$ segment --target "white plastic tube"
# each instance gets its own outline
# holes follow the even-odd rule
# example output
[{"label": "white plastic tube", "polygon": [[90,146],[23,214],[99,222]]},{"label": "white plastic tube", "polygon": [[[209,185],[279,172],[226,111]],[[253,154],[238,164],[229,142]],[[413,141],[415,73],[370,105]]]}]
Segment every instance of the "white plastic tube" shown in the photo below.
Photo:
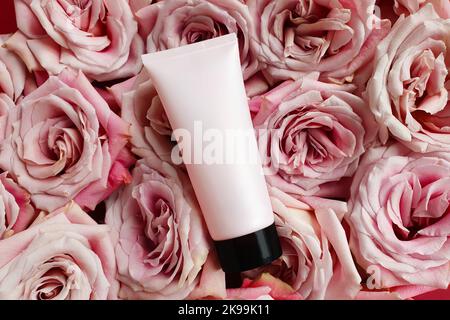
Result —
[{"label": "white plastic tube", "polygon": [[[225,271],[244,271],[270,262],[282,254],[274,224],[274,217],[264,177],[251,119],[240,66],[238,42],[235,33],[220,37],[177,48],[144,55],[143,62],[152,80],[162,102],[177,141],[182,145],[183,159],[205,219],[209,232],[216,245],[221,264]],[[223,157],[215,157],[213,163],[204,157],[206,135],[217,138],[214,142],[222,142],[219,150],[214,150]],[[202,154],[202,157],[192,160],[192,155]],[[187,141],[179,141],[187,139],[185,132],[190,134],[191,139]]]}]

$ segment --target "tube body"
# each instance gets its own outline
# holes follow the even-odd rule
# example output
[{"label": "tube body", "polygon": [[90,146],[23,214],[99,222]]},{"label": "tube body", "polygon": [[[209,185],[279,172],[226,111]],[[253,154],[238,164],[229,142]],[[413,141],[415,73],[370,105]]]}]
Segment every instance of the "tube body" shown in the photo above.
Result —
[{"label": "tube body", "polygon": [[[214,39],[160,52],[144,55],[143,62],[150,75],[162,102],[170,123],[175,132],[180,128],[192,134],[190,156],[191,161],[185,161],[186,167],[206,222],[210,234],[214,241],[226,240],[246,235],[265,228],[275,223],[255,138],[240,66],[238,43],[235,35],[231,34]],[[199,146],[199,125],[204,135],[209,132],[210,137],[215,136],[221,145],[222,163],[195,163],[191,156],[207,145]],[[240,138],[239,133],[252,133]],[[235,134],[230,141],[230,132]],[[227,162],[226,157],[235,159]],[[183,157],[185,157],[185,147],[183,147]]]}]

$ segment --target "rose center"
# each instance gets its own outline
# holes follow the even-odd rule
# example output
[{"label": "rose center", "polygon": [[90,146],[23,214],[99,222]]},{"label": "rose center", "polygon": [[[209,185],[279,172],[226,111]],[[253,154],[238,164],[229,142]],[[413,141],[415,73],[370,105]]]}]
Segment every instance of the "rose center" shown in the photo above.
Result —
[{"label": "rose center", "polygon": [[227,34],[228,32],[226,26],[219,22],[207,17],[200,17],[196,16],[186,23],[183,29],[182,36],[184,44],[190,44],[210,39]]},{"label": "rose center", "polygon": [[425,50],[415,59],[411,67],[411,79],[404,81],[404,90],[409,93],[412,93],[411,98],[416,99],[416,103],[420,105],[420,101],[419,99],[423,97],[428,85],[432,74],[435,69],[435,58],[431,50]]},{"label": "rose center", "polygon": [[73,19],[79,18],[80,17],[88,12],[92,5],[92,0],[78,0],[64,1],[58,0],[59,5],[64,9],[67,16]]},{"label": "rose center", "polygon": [[82,150],[82,146],[83,144],[82,139],[78,130],[72,126],[64,127],[54,126],[49,129],[47,143],[50,157],[55,161],[53,166],[57,167],[57,173],[62,173],[75,164],[79,160]]},{"label": "rose center", "polygon": [[72,24],[77,29],[90,33],[90,36],[103,36],[107,33],[105,24],[106,10],[107,10],[103,2],[98,0],[54,0],[58,2],[60,8],[64,13],[67,19],[67,22]]},{"label": "rose center", "polygon": [[402,81],[403,85],[403,94],[392,105],[392,111],[394,115],[403,121],[412,122],[408,118],[410,115],[417,122],[415,130],[421,127],[433,132],[439,132],[447,126],[448,120],[448,107],[447,94],[443,88],[450,87],[448,79],[448,71],[445,62],[444,55],[435,53],[436,49],[425,49],[412,60],[409,65],[402,66],[409,69],[409,78]]},{"label": "rose center", "polygon": [[345,45],[351,41],[353,32],[347,24],[350,20],[351,16],[350,10],[346,9],[332,9],[319,5],[315,1],[301,0],[293,7],[282,11],[276,15],[274,22],[275,35],[285,44],[285,56],[311,63],[319,63],[323,58],[337,54]]},{"label": "rose center", "polygon": [[[146,203],[141,207],[143,211],[143,222],[146,226],[145,231],[145,238],[143,244],[148,254],[149,259],[157,259],[163,253],[164,249],[163,245],[167,240],[167,236],[170,231],[171,225],[173,222],[173,212],[170,203],[165,199],[163,195],[154,192],[154,189],[151,194],[147,194]],[[155,185],[142,186],[142,188],[156,188],[160,186],[159,183],[156,187]],[[165,189],[161,192],[164,193]]]},{"label": "rose center", "polygon": [[66,255],[62,255],[53,257],[41,265],[39,269],[43,271],[39,278],[38,282],[33,290],[33,295],[36,299],[40,300],[63,299],[67,298],[70,294],[70,289],[77,289],[75,281],[75,271],[76,267],[73,266],[73,259],[70,255]]},{"label": "rose center", "polygon": [[398,238],[406,241],[416,238],[421,230],[433,225],[446,217],[450,212],[450,178],[440,179],[429,181],[424,180],[414,175],[404,175],[400,174],[391,178],[391,181],[400,181],[393,183],[388,192],[389,196],[386,205],[387,210],[393,222],[393,230]]},{"label": "rose center", "polygon": [[[304,166],[312,166],[319,165],[324,161],[333,159],[344,155],[333,151],[338,149],[333,132],[333,124],[335,120],[329,115],[323,114],[312,108],[308,108],[307,111],[301,110],[296,110],[286,115],[284,119],[286,126],[282,135],[282,148],[283,152],[289,159],[287,164],[291,165],[295,168],[300,168]],[[343,146],[338,147],[343,148]]]},{"label": "rose center", "polygon": [[49,300],[53,299],[58,296],[61,292],[63,287],[65,285],[58,280],[54,279],[46,279],[38,286],[37,291],[37,296],[38,300]]}]

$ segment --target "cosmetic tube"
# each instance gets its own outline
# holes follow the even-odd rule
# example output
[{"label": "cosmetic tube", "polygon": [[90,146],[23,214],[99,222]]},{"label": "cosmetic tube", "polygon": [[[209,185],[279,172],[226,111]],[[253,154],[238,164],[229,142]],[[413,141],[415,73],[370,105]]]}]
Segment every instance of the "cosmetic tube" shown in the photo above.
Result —
[{"label": "cosmetic tube", "polygon": [[[254,133],[240,65],[238,40],[234,33],[224,36],[168,50],[143,55],[142,59],[161,100],[180,150],[209,232],[214,242],[222,269],[227,272],[239,272],[255,268],[270,263],[281,255],[281,249],[274,221],[274,217]],[[208,147],[211,152],[212,160],[206,157]],[[216,148],[211,148],[214,141]]]}]

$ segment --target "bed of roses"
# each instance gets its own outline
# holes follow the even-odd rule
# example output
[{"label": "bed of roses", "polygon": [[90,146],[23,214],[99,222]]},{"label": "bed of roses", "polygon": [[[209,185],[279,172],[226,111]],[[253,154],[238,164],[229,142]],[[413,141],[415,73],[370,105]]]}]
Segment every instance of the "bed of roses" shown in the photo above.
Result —
[{"label": "bed of roses", "polygon": [[[63,0],[15,0],[17,32],[0,35],[0,299],[409,299],[434,290],[450,287],[450,2],[444,0]],[[142,66],[141,55],[217,37],[231,32],[238,35],[241,65],[258,144],[266,171],[266,179],[284,255],[271,264],[245,273],[242,288],[226,289],[225,275],[220,268],[186,170],[172,161],[171,128],[154,86]]]}]

